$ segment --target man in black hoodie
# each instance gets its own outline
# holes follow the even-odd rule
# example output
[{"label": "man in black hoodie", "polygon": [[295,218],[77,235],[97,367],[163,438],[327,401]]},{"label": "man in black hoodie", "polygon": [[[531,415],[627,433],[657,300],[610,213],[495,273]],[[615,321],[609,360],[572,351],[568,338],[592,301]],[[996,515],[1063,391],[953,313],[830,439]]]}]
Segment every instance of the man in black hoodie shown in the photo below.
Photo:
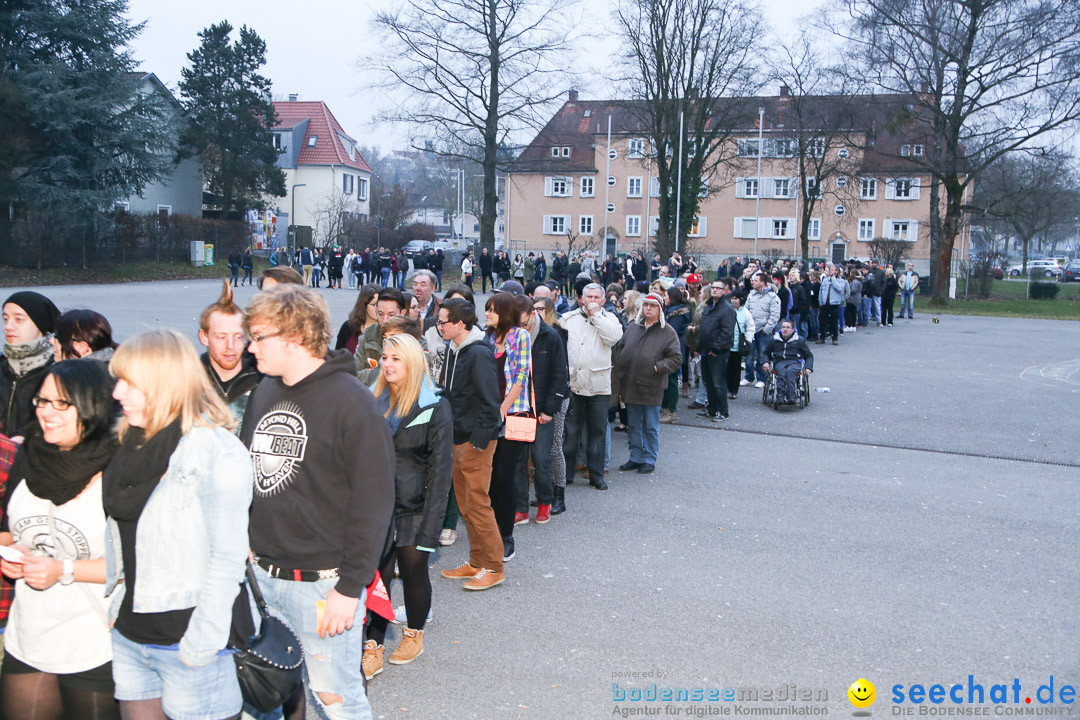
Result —
[{"label": "man in black hoodie", "polygon": [[235,431],[238,435],[251,393],[263,378],[257,369],[254,357],[246,352],[246,337],[243,325],[244,313],[234,302],[232,288],[227,280],[222,294],[216,302],[205,308],[200,317],[199,340],[208,350],[200,356],[212,384],[224,400],[237,424]]},{"label": "man in black hoodie", "polygon": [[250,541],[256,564],[255,572],[268,604],[283,615],[300,638],[305,657],[308,697],[323,706],[320,714],[336,718],[371,717],[361,667],[366,589],[373,583],[389,534],[394,504],[395,457],[391,432],[372,393],[355,376],[355,363],[347,351],[328,351],[332,331],[327,301],[315,290],[288,284],[256,295],[246,310],[245,328],[260,371],[266,375],[248,405],[240,438],[251,450],[255,482],[249,525]]},{"label": "man in black hoodie", "polygon": [[493,456],[501,422],[498,371],[493,348],[483,341],[483,333],[477,328],[475,307],[467,300],[456,298],[444,302],[439,311],[438,332],[450,343],[439,384],[450,404],[454,422],[453,481],[454,493],[468,531],[470,546],[469,560],[456,569],[441,571],[445,578],[466,580],[466,590],[484,590],[504,582],[503,561],[504,547],[501,534],[496,523],[489,496]]}]

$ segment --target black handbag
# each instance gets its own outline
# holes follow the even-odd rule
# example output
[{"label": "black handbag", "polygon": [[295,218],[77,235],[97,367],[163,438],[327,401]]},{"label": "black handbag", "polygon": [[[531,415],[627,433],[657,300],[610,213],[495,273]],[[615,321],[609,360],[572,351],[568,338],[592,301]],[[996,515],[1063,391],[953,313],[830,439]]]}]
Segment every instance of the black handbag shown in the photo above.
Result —
[{"label": "black handbag", "polygon": [[261,619],[260,628],[244,647],[235,646],[234,658],[243,698],[249,704],[261,711],[267,712],[279,707],[290,697],[302,681],[303,650],[299,638],[285,622],[269,613],[250,562],[246,571],[247,582]]},{"label": "black handbag", "polygon": [[750,355],[752,344],[750,340],[748,340],[746,334],[740,331],[738,350],[739,355],[744,358]]}]

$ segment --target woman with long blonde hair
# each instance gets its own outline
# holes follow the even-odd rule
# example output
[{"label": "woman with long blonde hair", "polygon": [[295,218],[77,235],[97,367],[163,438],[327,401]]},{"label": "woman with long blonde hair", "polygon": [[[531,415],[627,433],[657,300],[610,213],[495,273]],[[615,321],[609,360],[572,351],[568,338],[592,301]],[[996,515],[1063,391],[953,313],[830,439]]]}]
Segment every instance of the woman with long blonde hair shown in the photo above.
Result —
[{"label": "woman with long blonde hair", "polygon": [[111,611],[115,692],[125,718],[158,719],[196,716],[211,719],[238,718],[242,703],[235,665],[228,649],[230,642],[243,642],[254,628],[238,628],[230,639],[234,604],[246,603],[246,594],[237,599],[248,555],[248,514],[253,486],[251,461],[246,449],[231,431],[233,420],[220,395],[214,390],[191,342],[175,331],[157,330],[132,337],[117,349],[109,367],[117,380],[113,395],[122,405],[123,415],[118,428],[120,448],[103,474],[103,504],[109,518],[106,539],[107,593],[117,586]]},{"label": "woman with long blonde hair", "polygon": [[[401,643],[389,659],[390,664],[408,664],[423,652],[423,629],[430,610],[432,589],[428,569],[430,555],[438,545],[452,479],[453,425],[449,402],[438,396],[429,376],[426,355],[419,341],[409,334],[401,333],[384,337],[380,371],[372,390],[392,430],[396,455],[394,541],[381,563],[380,576],[387,580],[387,591],[396,566],[403,586],[406,620]],[[383,645],[389,621],[375,613],[369,613],[368,628],[362,662],[364,673],[369,680],[383,671]]]}]

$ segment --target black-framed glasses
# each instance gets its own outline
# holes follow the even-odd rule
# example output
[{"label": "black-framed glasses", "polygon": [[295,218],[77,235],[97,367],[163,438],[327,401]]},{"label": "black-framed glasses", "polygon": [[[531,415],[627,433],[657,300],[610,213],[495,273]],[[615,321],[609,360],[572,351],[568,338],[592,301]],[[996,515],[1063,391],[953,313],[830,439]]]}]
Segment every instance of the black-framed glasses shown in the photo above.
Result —
[{"label": "black-framed glasses", "polygon": [[50,405],[56,410],[62,412],[74,406],[74,403],[68,400],[60,398],[52,399],[37,395],[32,398],[33,405],[38,409],[42,409]]},{"label": "black-framed glasses", "polygon": [[449,324],[453,324],[452,321],[448,320],[436,320],[435,326],[440,327],[444,325]]},{"label": "black-framed glasses", "polygon": [[253,335],[249,334],[249,338],[250,342],[260,343],[266,340],[271,338],[280,336],[282,332],[275,332],[261,335]]}]

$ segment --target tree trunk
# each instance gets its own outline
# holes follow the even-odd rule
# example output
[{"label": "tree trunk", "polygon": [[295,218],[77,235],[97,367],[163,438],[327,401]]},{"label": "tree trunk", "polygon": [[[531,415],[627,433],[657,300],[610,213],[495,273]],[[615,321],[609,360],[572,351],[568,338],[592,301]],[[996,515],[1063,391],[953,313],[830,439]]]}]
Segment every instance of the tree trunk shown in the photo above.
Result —
[{"label": "tree trunk", "polygon": [[[946,304],[950,279],[952,253],[956,239],[959,234],[962,218],[962,210],[963,188],[958,184],[948,183],[946,187],[946,213],[942,223],[938,249],[934,256],[934,282],[932,303],[937,304]],[[933,196],[930,202],[935,202]]]},{"label": "tree trunk", "polygon": [[[497,10],[495,2],[488,0],[487,7],[486,32],[489,44],[489,99],[484,129],[483,184],[483,200],[480,218],[480,249],[487,248],[490,255],[494,255],[495,245],[495,229],[498,201],[497,185],[498,113],[500,94],[501,49],[497,35]],[[510,240],[507,236],[504,240],[504,249],[508,249]]]}]

